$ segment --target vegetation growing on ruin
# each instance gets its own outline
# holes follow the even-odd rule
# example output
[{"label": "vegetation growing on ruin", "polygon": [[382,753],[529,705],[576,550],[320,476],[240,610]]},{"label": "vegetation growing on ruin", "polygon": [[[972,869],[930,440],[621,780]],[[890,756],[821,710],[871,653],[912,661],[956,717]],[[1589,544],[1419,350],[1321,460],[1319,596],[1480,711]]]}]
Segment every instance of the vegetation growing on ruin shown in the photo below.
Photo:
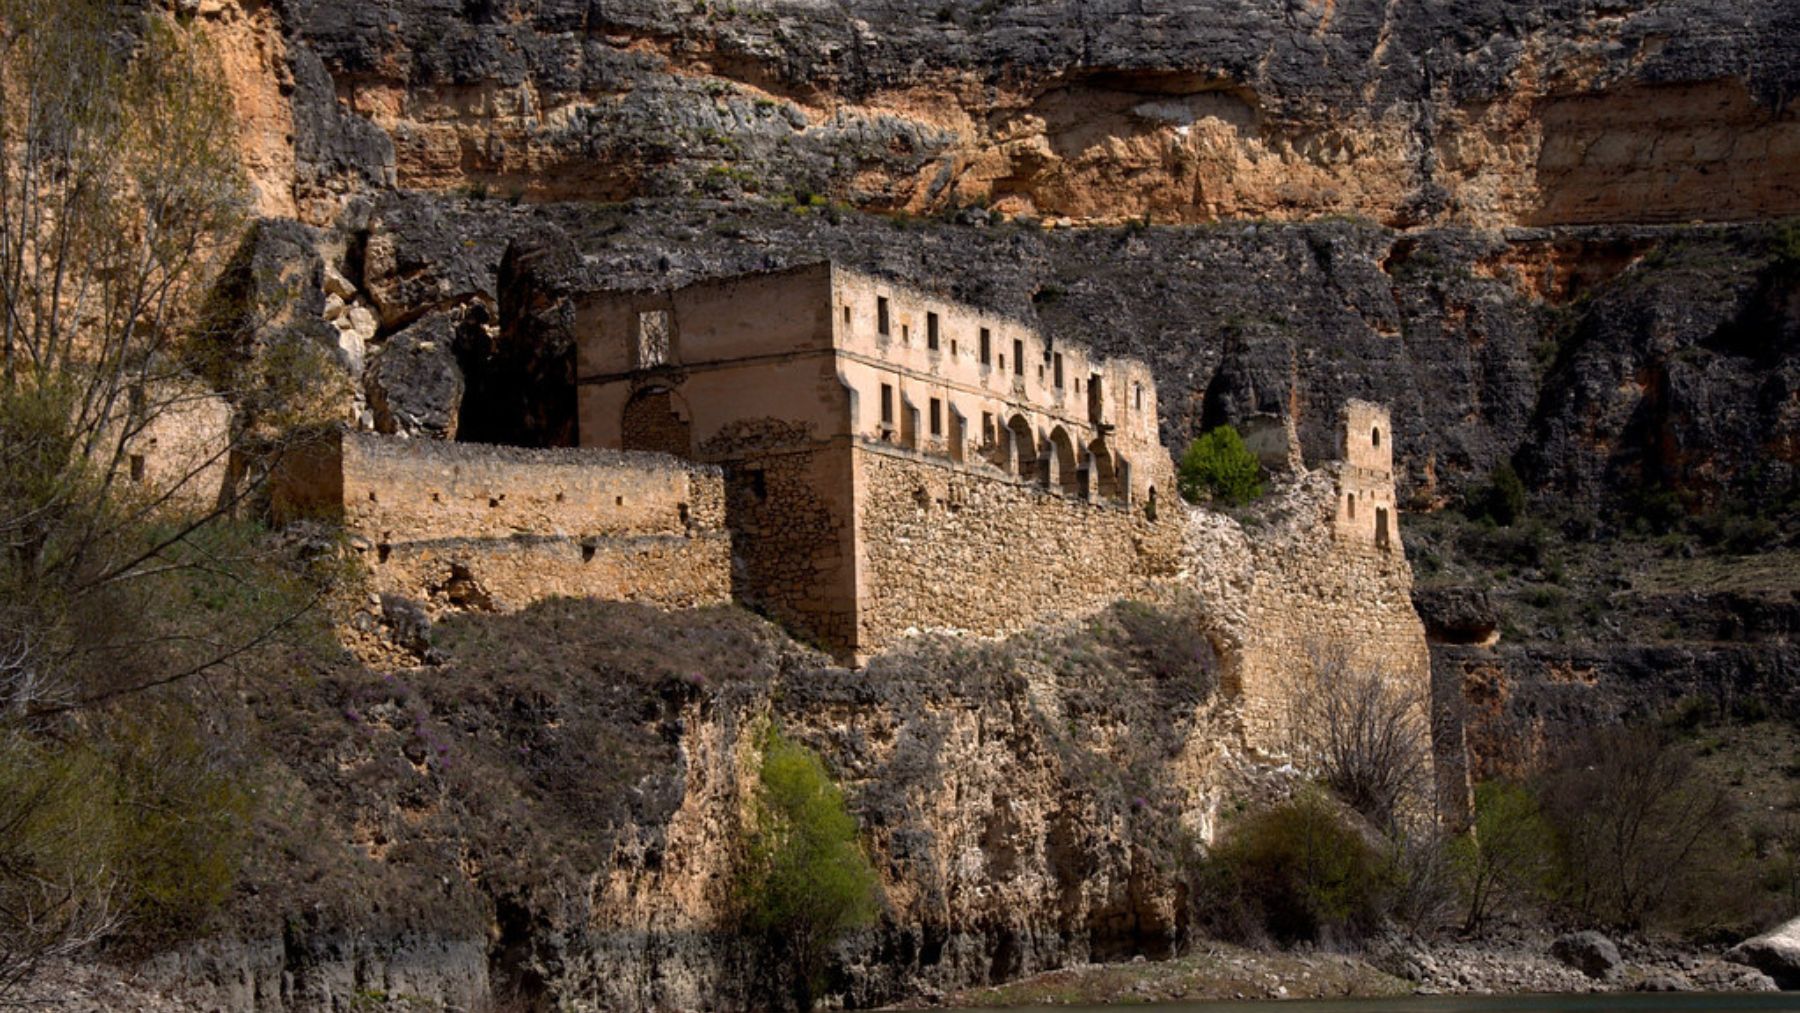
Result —
[{"label": "vegetation growing on ruin", "polygon": [[1211,429],[1191,442],[1182,456],[1178,468],[1178,488],[1183,497],[1193,503],[1212,501],[1228,506],[1240,506],[1258,498],[1264,493],[1264,477],[1260,462],[1250,453],[1236,429],[1228,424]]}]

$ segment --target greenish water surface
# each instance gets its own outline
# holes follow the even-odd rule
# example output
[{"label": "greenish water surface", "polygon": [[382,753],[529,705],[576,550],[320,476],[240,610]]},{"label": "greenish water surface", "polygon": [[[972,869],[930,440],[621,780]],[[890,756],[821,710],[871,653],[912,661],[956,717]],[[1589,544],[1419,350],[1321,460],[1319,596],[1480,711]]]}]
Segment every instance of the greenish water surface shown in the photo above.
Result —
[{"label": "greenish water surface", "polygon": [[1391,1010],[1401,1013],[1598,1013],[1615,1010],[1624,1013],[1774,1013],[1800,1013],[1800,992],[1751,994],[1649,993],[1565,995],[1489,996],[1418,996],[1376,999],[1330,1000],[1239,1001],[1156,1004],[1146,1007],[1031,1007],[1063,1013],[1119,1013],[1124,1008],[1149,1008],[1161,1013],[1376,1013]]}]

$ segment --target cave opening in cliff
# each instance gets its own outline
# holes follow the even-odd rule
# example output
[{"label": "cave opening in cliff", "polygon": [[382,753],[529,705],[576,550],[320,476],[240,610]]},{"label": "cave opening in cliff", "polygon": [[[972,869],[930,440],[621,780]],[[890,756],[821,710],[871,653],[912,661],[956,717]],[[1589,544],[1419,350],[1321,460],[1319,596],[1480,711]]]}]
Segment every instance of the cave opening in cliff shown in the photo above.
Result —
[{"label": "cave opening in cliff", "polygon": [[475,303],[465,313],[455,332],[453,350],[465,386],[457,412],[456,441],[534,447],[568,447],[577,445],[576,367],[573,343],[521,340],[495,324],[494,315],[484,303]]}]

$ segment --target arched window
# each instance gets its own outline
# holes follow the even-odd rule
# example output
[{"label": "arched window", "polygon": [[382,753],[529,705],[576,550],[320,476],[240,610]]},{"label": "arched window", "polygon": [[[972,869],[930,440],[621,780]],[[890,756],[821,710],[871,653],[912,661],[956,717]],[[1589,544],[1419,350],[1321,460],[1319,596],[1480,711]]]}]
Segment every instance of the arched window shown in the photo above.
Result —
[{"label": "arched window", "polygon": [[1051,454],[1050,463],[1054,474],[1047,476],[1048,484],[1067,495],[1080,496],[1084,494],[1083,476],[1079,470],[1079,464],[1073,442],[1064,428],[1057,425],[1050,434]]},{"label": "arched window", "polygon": [[1371,440],[1372,446],[1378,450],[1381,445],[1381,432],[1378,426],[1372,429]]}]

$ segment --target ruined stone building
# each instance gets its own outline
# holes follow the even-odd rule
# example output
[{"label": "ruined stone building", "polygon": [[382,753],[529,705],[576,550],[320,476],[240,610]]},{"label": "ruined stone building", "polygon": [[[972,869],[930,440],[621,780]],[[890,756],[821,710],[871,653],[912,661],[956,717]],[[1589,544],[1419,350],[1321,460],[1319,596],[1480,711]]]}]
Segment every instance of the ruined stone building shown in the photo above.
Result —
[{"label": "ruined stone building", "polygon": [[1354,400],[1343,406],[1333,461],[1301,462],[1291,419],[1249,419],[1248,442],[1271,467],[1296,472],[1276,512],[1289,519],[1251,531],[1221,515],[1189,512],[1175,497],[1173,462],[1157,436],[1157,390],[1143,362],[1095,358],[1077,344],[1050,341],[1026,325],[829,263],[648,291],[592,291],[577,302],[579,447],[543,451],[334,431],[289,457],[272,499],[278,520],[319,515],[345,525],[363,551],[377,589],[430,600],[511,609],[556,594],[682,607],[736,601],[762,611],[847,661],[861,661],[913,629],[951,629],[992,636],[1083,614],[1178,583],[1202,594],[1225,666],[1221,683],[1241,702],[1250,739],[1276,749],[1287,678],[1321,642],[1349,645],[1362,661],[1420,680],[1428,668],[1398,534],[1389,415],[1382,406]]},{"label": "ruined stone building", "polygon": [[1173,492],[1171,461],[1158,440],[1156,392],[1147,366],[1131,359],[1096,359],[1078,345],[1053,343],[1021,323],[830,264],[699,283],[668,292],[591,293],[577,315],[580,441],[587,446],[662,452],[724,468],[727,524],[733,535],[733,593],[843,656],[867,656],[913,626],[997,633],[1104,604],[1175,570],[1181,534],[1177,512],[1158,508]]}]

